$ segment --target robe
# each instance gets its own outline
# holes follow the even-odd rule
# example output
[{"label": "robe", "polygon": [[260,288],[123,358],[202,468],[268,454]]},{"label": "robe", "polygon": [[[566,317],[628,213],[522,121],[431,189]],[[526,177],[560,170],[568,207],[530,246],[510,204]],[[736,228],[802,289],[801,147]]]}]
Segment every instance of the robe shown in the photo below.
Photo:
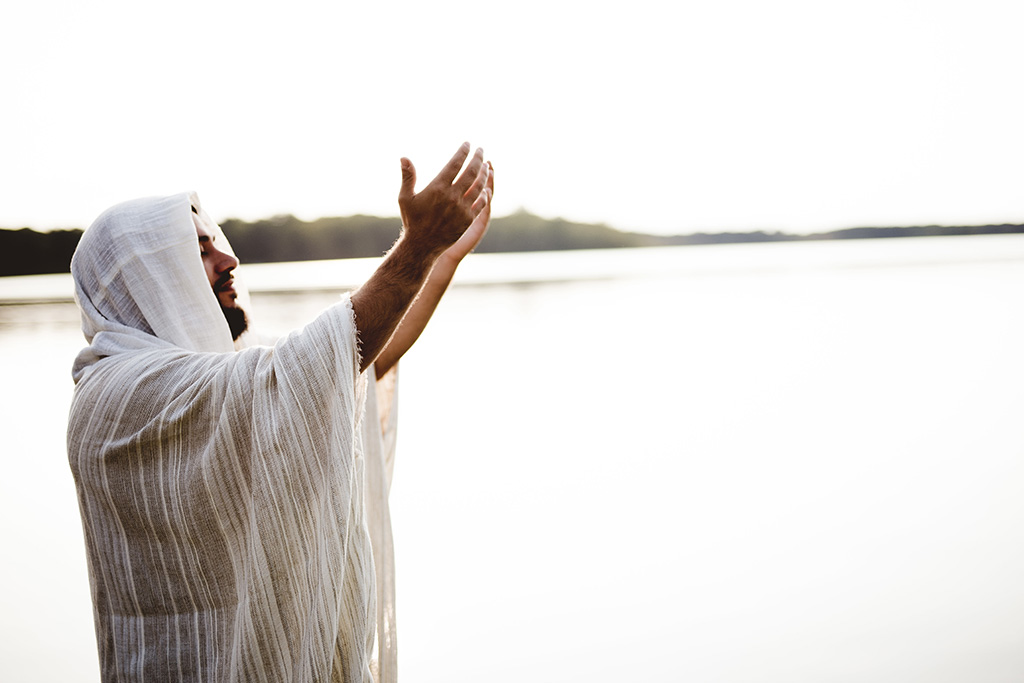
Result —
[{"label": "robe", "polygon": [[302,328],[268,346],[234,343],[204,270],[193,220],[203,220],[216,231],[218,249],[231,249],[192,193],[127,202],[105,212],[84,234],[71,264],[87,345],[74,363],[75,392],[69,417],[68,451],[82,516],[103,681],[395,681],[393,553],[387,499],[393,464],[395,411],[388,396],[380,396],[372,368],[361,374],[354,316],[347,296]]}]

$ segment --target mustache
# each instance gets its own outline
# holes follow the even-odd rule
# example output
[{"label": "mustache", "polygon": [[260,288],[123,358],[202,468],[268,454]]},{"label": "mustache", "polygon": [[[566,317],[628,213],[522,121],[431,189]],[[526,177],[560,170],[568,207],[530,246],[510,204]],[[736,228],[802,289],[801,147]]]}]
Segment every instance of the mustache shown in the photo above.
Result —
[{"label": "mustache", "polygon": [[234,277],[232,272],[233,271],[229,270],[219,277],[215,284],[213,288],[218,291],[224,287],[227,283],[230,280]]}]

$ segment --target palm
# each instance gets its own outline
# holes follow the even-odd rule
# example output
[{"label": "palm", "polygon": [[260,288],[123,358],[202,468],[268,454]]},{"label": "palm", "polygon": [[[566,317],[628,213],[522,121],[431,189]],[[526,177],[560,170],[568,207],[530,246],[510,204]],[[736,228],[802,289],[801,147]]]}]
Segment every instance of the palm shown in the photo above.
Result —
[{"label": "palm", "polygon": [[481,240],[488,229],[490,211],[489,204],[476,218],[459,240],[448,250],[451,256],[461,259],[474,250]]},{"label": "palm", "polygon": [[493,169],[490,169],[487,184],[488,202],[463,234],[446,252],[450,256],[456,260],[460,260],[473,251],[486,233],[489,226],[491,207],[490,199],[493,194]]}]

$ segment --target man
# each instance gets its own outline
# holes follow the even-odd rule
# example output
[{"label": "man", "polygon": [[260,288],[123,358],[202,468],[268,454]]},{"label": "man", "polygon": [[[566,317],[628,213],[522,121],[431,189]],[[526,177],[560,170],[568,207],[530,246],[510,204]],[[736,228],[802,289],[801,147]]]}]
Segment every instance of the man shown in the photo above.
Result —
[{"label": "man", "polygon": [[494,173],[479,148],[470,160],[466,143],[431,183],[416,194],[414,167],[404,158],[399,204],[404,226],[401,237],[368,282],[306,326],[269,346],[249,346],[245,332],[244,291],[232,278],[237,262],[219,229],[191,194],[129,202],[106,211],[84,234],[71,264],[87,345],[72,368],[76,387],[69,420],[68,447],[82,514],[102,676],[104,681],[394,681],[396,662],[390,525],[387,508],[393,423],[377,416],[376,379],[388,373],[421,333],[459,263],[482,238],[489,220]]}]

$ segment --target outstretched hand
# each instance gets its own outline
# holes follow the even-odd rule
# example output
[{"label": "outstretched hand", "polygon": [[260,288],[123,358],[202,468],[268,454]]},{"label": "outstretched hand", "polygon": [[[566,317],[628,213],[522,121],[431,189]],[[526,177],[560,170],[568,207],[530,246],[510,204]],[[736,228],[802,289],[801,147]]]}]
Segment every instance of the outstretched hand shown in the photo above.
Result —
[{"label": "outstretched hand", "polygon": [[493,180],[490,163],[484,163],[482,149],[478,148],[463,171],[462,167],[470,153],[469,142],[463,144],[437,176],[419,193],[415,192],[416,173],[412,161],[402,158],[402,183],[398,198],[406,238],[433,259],[450,248],[454,249],[452,255],[460,259],[472,250],[483,236],[488,224],[490,195],[493,191]]},{"label": "outstretched hand", "polygon": [[[351,300],[357,331],[362,371],[379,360],[379,374],[386,372],[405,352],[418,337],[451,279],[459,260],[475,247],[487,229],[490,213],[488,208],[493,185],[490,165],[484,163],[482,149],[478,149],[463,169],[470,152],[470,144],[464,143],[440,173],[419,193],[415,192],[416,174],[412,162],[402,158],[402,183],[398,198],[404,229],[403,234],[367,282],[352,294]],[[435,268],[440,256],[449,250],[451,254],[443,259],[445,265]]]},{"label": "outstretched hand", "polygon": [[[399,200],[406,232],[388,258],[399,264],[408,255],[417,261],[412,267],[426,267],[428,276],[384,348],[373,361],[378,377],[388,372],[418,339],[451,281],[460,261],[474,249],[487,231],[491,213],[490,202],[494,189],[493,166],[483,162],[483,152],[479,148],[460,176],[459,172],[469,153],[469,143],[463,145],[441,173],[419,194],[414,194],[415,172],[407,159],[403,159],[403,182]],[[440,251],[421,251],[423,243],[443,246]],[[414,240],[421,240],[421,246],[415,246]],[[363,350],[364,363],[369,354]]]}]

